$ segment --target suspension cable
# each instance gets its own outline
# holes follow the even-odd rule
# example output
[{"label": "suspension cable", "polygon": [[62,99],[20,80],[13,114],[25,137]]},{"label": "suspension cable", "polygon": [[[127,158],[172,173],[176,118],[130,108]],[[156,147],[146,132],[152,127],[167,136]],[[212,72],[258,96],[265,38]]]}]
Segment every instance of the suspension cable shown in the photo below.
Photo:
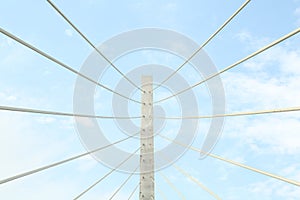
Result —
[{"label": "suspension cable", "polygon": [[136,191],[137,191],[139,184],[140,186],[140,181],[135,187],[128,198],[128,200],[130,200],[133,196]]},{"label": "suspension cable", "polygon": [[0,181],[0,185],[17,179],[34,174],[45,170],[51,168],[58,166],[63,164],[80,158],[96,152],[100,151],[109,147],[127,140],[140,133],[136,133],[136,134],[123,139],[102,147],[96,149],[89,152],[83,153],[64,160],[53,163],[36,169],[29,171],[1,180]]},{"label": "suspension cable", "polygon": [[286,35],[271,43],[253,53],[247,56],[233,64],[216,73],[201,81],[193,85],[174,94],[168,97],[162,99],[155,102],[153,103],[159,103],[183,93],[196,87],[221,74],[235,67],[252,58],[256,56],[274,46],[295,35],[299,33],[300,32],[300,28],[299,28],[295,30]]},{"label": "suspension cable", "polygon": [[187,119],[206,119],[211,118],[226,117],[243,116],[247,116],[265,114],[278,113],[291,112],[300,111],[300,107],[294,107],[292,108],[286,108],[276,109],[266,110],[247,112],[239,112],[227,114],[222,114],[198,116],[194,116],[178,117],[155,117],[153,118],[162,119],[172,119],[176,120]]},{"label": "suspension cable", "polygon": [[58,7],[54,5],[54,3],[49,0],[46,1],[52,6],[52,8],[56,10],[58,14],[60,14],[69,25],[72,26],[73,29],[87,42],[98,54],[99,55],[105,59],[110,65],[111,66],[123,77],[130,83],[134,86],[141,91],[143,90],[132,81],[123,73],[103,54],[86,36],[66,17],[62,12],[63,11],[60,11]]},{"label": "suspension cable", "polygon": [[1,28],[0,27],[0,32],[5,35],[19,43],[28,48],[34,51],[44,57],[61,66],[62,67],[75,74],[82,77],[83,78],[107,90],[128,100],[141,104],[141,102],[128,97],[113,90],[104,85],[99,83],[100,82],[95,81],[87,76],[75,70],[69,66],[65,64],[46,53],[33,46],[21,39],[12,34]]},{"label": "suspension cable", "polygon": [[[222,157],[214,154],[208,153],[207,154],[208,156],[225,162],[241,167],[251,171],[265,175],[275,179],[280,180],[287,183],[292,184],[299,187],[300,186],[300,182],[285,178],[268,172],[260,170],[256,168],[240,163]],[[206,153],[199,149],[194,147],[188,146],[177,141],[171,139],[160,134],[159,135],[159,136],[169,141],[181,146],[192,150],[198,152],[202,153]]]},{"label": "suspension cable", "polygon": [[60,112],[52,111],[40,110],[36,109],[22,108],[6,106],[0,106],[0,110],[18,112],[32,113],[39,114],[53,115],[62,116],[80,117],[90,118],[94,118],[109,119],[137,119],[142,117],[129,117],[115,116],[117,117],[111,116],[105,116],[93,115],[79,114]]},{"label": "suspension cable", "polygon": [[183,194],[179,191],[173,183],[160,171],[159,172],[159,173],[170,187],[176,192],[181,199],[186,200],[186,199]]},{"label": "suspension cable", "polygon": [[136,150],[128,157],[123,161],[116,167],[114,168],[104,176],[97,181],[81,193],[73,199],[75,200],[79,199],[81,197],[90,190],[94,187],[99,183],[102,181],[116,170],[119,168],[133,156],[137,152],[140,150],[140,147]]},{"label": "suspension cable", "polygon": [[184,170],[175,164],[173,164],[173,167],[182,174],[198,185],[198,186],[207,192],[216,199],[219,200],[221,200],[221,198],[211,190],[202,183],[199,180],[192,176]]},{"label": "suspension cable", "polygon": [[[183,175],[185,176],[189,179],[195,183],[202,189],[207,192],[216,199],[219,200],[221,200],[221,198],[211,190],[202,183],[197,179],[184,170],[174,163],[173,162],[172,166]],[[166,154],[162,154],[162,156],[165,160],[169,160],[169,158],[164,155]]]},{"label": "suspension cable", "polygon": [[251,0],[247,0],[231,17],[226,20],[223,25],[216,30],[202,45],[184,62],[172,73],[164,80],[158,85],[153,89],[153,91],[160,87],[167,81],[172,77],[182,68],[195,56],[213,39],[223,28],[229,24],[231,20],[235,18],[246,6]]},{"label": "suspension cable", "polygon": [[109,199],[110,200],[112,200],[117,193],[123,188],[121,187],[125,187],[124,186],[134,174],[137,170],[139,167],[138,165],[135,169],[128,177],[121,185],[113,194]]},{"label": "suspension cable", "polygon": [[165,200],[167,200],[166,196],[162,190],[157,186],[157,183],[156,186],[155,186],[157,190],[161,197]]}]

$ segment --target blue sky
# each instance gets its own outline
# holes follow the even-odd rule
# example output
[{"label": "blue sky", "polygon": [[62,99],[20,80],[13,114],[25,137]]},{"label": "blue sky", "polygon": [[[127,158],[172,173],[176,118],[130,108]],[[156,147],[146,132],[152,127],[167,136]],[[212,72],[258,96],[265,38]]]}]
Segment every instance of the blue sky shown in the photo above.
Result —
[{"label": "blue sky", "polygon": [[[213,0],[185,1],[117,1],[89,0],[65,1],[55,0],[54,2],[94,44],[99,45],[113,36],[129,30],[150,27],[169,29],[182,33],[201,45],[244,1],[221,1]],[[226,119],[221,138],[212,153],[295,180],[300,180],[300,134],[300,113],[292,113],[230,118]],[[221,75],[226,95],[226,109],[228,113],[241,111],[282,108],[299,106],[300,70],[300,36],[296,35],[281,44]],[[0,180],[25,171],[84,152],[85,150],[81,143],[71,118],[7,112],[0,111]],[[32,108],[68,112],[73,112],[73,95],[76,76],[0,34],[0,105]],[[277,0],[258,1],[253,0],[224,30],[204,48],[218,69],[222,69],[300,26],[300,0],[281,1]],[[46,1],[2,1],[0,8],[0,27],[12,33],[78,70],[93,49],[54,11]],[[188,171],[223,199],[297,199],[300,195],[300,188],[282,182],[208,157],[201,161],[197,152],[189,151],[176,163]],[[85,158],[0,186],[0,199],[72,199],[110,170],[89,157]],[[160,52],[144,51],[136,52],[115,62],[125,74],[139,64],[151,63],[167,65],[175,69],[181,62],[172,55]],[[188,180],[173,168],[169,167],[163,171],[188,199],[213,199],[210,195]],[[115,173],[85,195],[82,199],[107,199],[129,174]],[[111,115],[110,102],[110,94],[99,89],[95,96],[96,114]],[[194,89],[199,101],[200,113],[204,115],[210,114],[211,108],[209,94],[204,86]],[[160,176],[156,175],[156,186],[164,191],[168,199],[178,199],[177,195]],[[198,136],[193,145],[200,148],[211,120],[200,120]],[[136,175],[121,191],[115,199],[126,199],[139,180]],[[192,84],[201,80],[201,76],[191,76],[191,66],[187,65],[180,73]],[[110,69],[103,81],[113,87],[112,80],[121,77]],[[104,125],[107,132],[115,132],[121,137],[113,123],[100,121]],[[165,132],[170,135],[176,133],[176,122],[168,122]],[[164,107],[170,115],[179,115],[179,109],[167,110],[175,103],[171,101]],[[100,99],[97,94],[103,92],[104,98]],[[124,143],[120,148],[126,149],[128,144]],[[159,140],[158,147],[166,144]],[[163,199],[158,192],[157,199]],[[140,111],[132,109],[134,114]],[[136,192],[135,199],[139,199]]]}]

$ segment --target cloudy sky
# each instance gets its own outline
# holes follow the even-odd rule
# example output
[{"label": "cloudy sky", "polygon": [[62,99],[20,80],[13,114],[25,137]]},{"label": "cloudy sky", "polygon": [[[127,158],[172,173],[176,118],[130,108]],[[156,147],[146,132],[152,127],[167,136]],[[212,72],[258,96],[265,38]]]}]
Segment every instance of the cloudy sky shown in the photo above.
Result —
[{"label": "cloudy sky", "polygon": [[[190,38],[200,45],[214,32],[242,5],[244,1],[223,1],[211,0],[177,1],[171,0],[157,1],[136,0],[128,1],[80,0],[72,1],[52,0],[96,46],[115,36],[126,31],[149,27],[154,27],[176,31]],[[222,135],[212,153],[294,180],[300,181],[300,112],[292,112],[255,116],[233,117],[227,118],[223,128]],[[221,75],[226,97],[226,113],[295,107],[300,107],[300,35],[296,35],[258,56]],[[0,180],[8,177],[86,152],[79,138],[72,118],[44,115],[0,111]],[[66,112],[73,112],[73,96],[76,79],[75,75],[10,39],[0,33],[0,105]],[[219,71],[277,39],[300,27],[300,0],[280,0],[252,0],[243,11],[204,48]],[[27,1],[2,0],[0,8],[0,27],[10,32],[72,67],[78,71],[93,50],[55,11],[46,1],[31,0]],[[300,195],[299,187],[210,158],[199,159],[199,152],[187,151],[182,158],[178,160],[177,165],[186,170],[223,199],[264,199],[268,200],[297,199]],[[0,185],[0,199],[72,199],[111,170],[88,156],[60,166],[15,181]],[[183,61],[170,54],[153,50],[142,50],[125,56],[115,62],[122,72],[127,73],[135,67],[144,64],[163,64],[175,69]],[[171,166],[162,171],[174,184],[187,199],[215,199]],[[108,199],[129,175],[125,173],[114,173],[81,198],[83,199]],[[95,114],[112,116],[111,102],[111,93],[98,89],[95,94]],[[203,115],[211,115],[210,95],[205,85],[192,89],[198,99],[199,113]],[[126,137],[115,125],[115,121],[99,120],[104,132],[112,141]],[[170,187],[160,174],[156,174],[156,185],[168,199],[180,199],[176,192]],[[211,121],[204,119],[199,121],[198,133],[193,146],[200,148],[203,142]],[[127,199],[139,180],[139,176],[134,176],[117,195],[114,199]],[[191,85],[200,81],[202,76],[195,75],[191,66],[187,65],[180,73]],[[103,78],[103,83],[114,89],[120,75],[110,69]],[[178,132],[178,121],[168,121],[161,134],[172,137]],[[167,114],[180,115],[180,109],[175,106],[176,101],[172,100],[162,106]],[[130,153],[138,146],[138,139],[118,146]],[[162,148],[168,143],[161,138],[156,137],[157,148]],[[139,113],[139,108],[130,103],[131,113]],[[164,199],[163,195],[156,190],[157,199]],[[139,199],[136,192],[133,199]],[[154,98],[160,99],[159,93]],[[112,131],[117,135],[109,135]],[[139,124],[139,119],[133,123]]]}]

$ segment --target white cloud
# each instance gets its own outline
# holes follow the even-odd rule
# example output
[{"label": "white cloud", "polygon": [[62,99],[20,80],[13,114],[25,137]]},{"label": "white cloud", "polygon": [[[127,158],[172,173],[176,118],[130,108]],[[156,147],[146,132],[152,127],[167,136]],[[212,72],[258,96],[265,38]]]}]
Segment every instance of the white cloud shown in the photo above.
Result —
[{"label": "white cloud", "polygon": [[[298,99],[300,98],[299,87],[300,89],[300,48],[292,45],[299,40],[295,40],[290,43],[276,46],[268,50],[264,53],[248,61],[241,66],[237,67],[241,69],[239,72],[227,72],[222,76],[226,90],[227,100],[231,103],[230,108],[233,104],[242,106],[247,105],[253,107],[268,108],[277,108],[280,106],[294,106],[299,105]],[[246,38],[251,38],[249,44],[255,44],[260,43],[260,39],[257,40],[248,32]]]},{"label": "white cloud", "polygon": [[95,168],[99,163],[95,159],[90,156],[86,156],[79,159],[79,160],[81,164],[79,165],[78,166],[78,170],[82,172],[86,172],[91,170]]},{"label": "white cloud", "polygon": [[94,124],[92,119],[84,117],[76,117],[76,119],[77,123],[78,123],[83,126],[91,128],[94,128]]},{"label": "white cloud", "polygon": [[250,74],[238,72],[229,73],[223,78],[226,92],[227,100],[227,104],[229,111],[235,110],[246,109],[274,109],[282,107],[288,107],[299,106],[298,98],[300,98],[300,94],[298,91],[300,84],[298,76],[289,77],[283,78],[278,79],[270,77],[264,73]]},{"label": "white cloud", "polygon": [[[256,72],[267,72],[272,75],[269,70],[275,71],[279,69],[281,73],[288,74],[294,74],[292,73],[300,74],[300,69],[299,65],[300,61],[300,48],[292,44],[299,42],[299,39],[291,38],[284,44],[280,44],[273,47],[244,63],[244,65],[247,69],[252,70]],[[235,36],[235,37],[245,44],[247,48],[252,51],[255,51],[270,43],[272,41],[268,38],[258,38],[254,36],[248,31],[242,31]],[[299,11],[300,13],[300,8]]]},{"label": "white cloud", "polygon": [[[225,88],[226,94],[228,112],[243,111],[249,110],[252,111],[266,109],[275,109],[299,106],[300,92],[299,94],[300,84],[300,47],[293,44],[299,40],[295,39],[274,47],[243,64],[243,66],[238,66],[239,71],[234,71],[226,72],[222,77]],[[225,135],[236,139],[249,147],[251,151],[258,154],[297,155],[300,153],[300,136],[297,131],[300,129],[300,117],[298,113],[290,114],[279,114],[260,116],[256,118],[235,118],[234,121],[228,120],[225,126],[229,133]],[[270,39],[264,38],[262,39],[254,37],[250,32],[242,32],[237,36],[242,41],[250,45],[249,48],[257,49]]]},{"label": "white cloud", "polygon": [[[142,19],[149,19],[157,21],[160,23],[168,24],[169,25],[173,25],[177,24],[178,12],[178,11],[180,7],[177,2],[173,1],[163,2],[163,1],[158,4],[154,1],[141,0],[139,1],[134,2],[129,6],[135,11],[133,12],[138,12],[141,17],[145,17]],[[157,9],[152,9],[155,7]]]},{"label": "white cloud", "polygon": [[246,30],[242,31],[241,31],[235,35],[235,38],[239,39],[237,40],[244,42],[242,41],[246,41],[252,39],[252,36],[249,31],[244,31]]},{"label": "white cloud", "polygon": [[233,37],[241,42],[245,44],[247,48],[251,50],[259,48],[264,45],[271,41],[270,40],[269,38],[258,38],[252,35],[251,32],[250,32],[246,30],[242,30]]},{"label": "white cloud", "polygon": [[[76,134],[72,135],[72,130],[66,129],[61,121],[56,118],[48,116],[32,115],[23,113],[4,111],[0,111],[0,142],[1,140],[0,151],[1,162],[0,169],[0,179],[2,179],[47,165],[74,155],[77,148],[81,149],[81,147],[77,138]],[[61,199],[70,199],[70,195],[76,192],[78,186],[77,181],[71,180],[66,180],[62,177],[53,178],[53,173],[61,173],[59,170],[65,171],[60,167],[50,170],[26,177],[1,185],[0,199],[57,199],[57,197]],[[41,100],[29,98],[9,89],[0,93],[1,104],[17,104],[22,101],[23,103],[32,105],[41,104]],[[52,127],[46,126],[53,123],[57,123]],[[58,128],[59,123],[63,126]],[[78,166],[84,163],[79,162]],[[75,166],[74,171],[78,170]],[[67,175],[70,173],[64,173]]]},{"label": "white cloud", "polygon": [[3,112],[4,113],[0,113],[0,122],[1,132],[0,137],[1,145],[0,147],[1,161],[6,164],[1,165],[0,176],[5,177],[18,173],[24,170],[28,170],[43,163],[49,163],[52,159],[64,154],[64,150],[68,148],[69,139],[66,135],[66,140],[58,141],[55,135],[51,136],[52,135],[47,134],[47,131],[40,132],[36,130],[34,123],[27,114],[19,114]]},{"label": "white cloud", "polygon": [[7,38],[3,38],[0,42],[0,46],[3,47],[10,47],[14,45],[14,44],[13,40]]},{"label": "white cloud", "polygon": [[297,18],[297,25],[300,25],[300,7],[296,8],[296,10],[294,12],[294,14]]},{"label": "white cloud", "polygon": [[[291,200],[298,199],[300,192],[299,188],[297,186],[269,177],[265,177],[265,179],[258,181],[254,181],[247,184],[240,185],[228,188],[227,192],[223,195],[224,199],[232,199],[230,200],[237,199],[264,199],[268,200],[277,199],[284,199]],[[287,177],[292,180],[299,180],[300,174],[300,170],[299,165],[296,164],[289,167],[287,167],[281,170],[278,170],[278,174],[282,175],[283,177]]]},{"label": "white cloud", "polygon": [[21,46],[17,44],[11,40],[5,40],[5,42],[1,44],[0,45],[1,47],[3,44],[4,48],[0,48],[0,54],[4,55],[1,57],[0,62],[1,67],[7,67],[11,68],[15,66],[19,66],[19,67],[24,65],[24,63],[30,63],[32,60],[33,59],[32,52],[29,51]]},{"label": "white cloud", "polygon": [[[0,150],[1,163],[0,168],[0,179],[2,179],[18,174],[65,159],[77,154],[74,150],[77,146],[82,149],[80,145],[76,135],[68,134],[63,133],[68,132],[61,128],[59,132],[52,128],[47,127],[40,129],[34,119],[38,120],[42,118],[31,117],[26,114],[20,114],[4,112],[0,114],[0,125],[1,129],[0,140],[1,141]],[[43,199],[47,200],[54,199],[70,199],[80,191],[80,183],[87,173],[80,173],[93,168],[98,162],[87,159],[80,159],[71,163],[63,165],[32,175],[1,185],[0,195],[0,199]],[[79,176],[72,176],[72,173],[75,173]],[[45,118],[46,124],[50,120]]]},{"label": "white cloud", "polygon": [[42,117],[38,117],[37,120],[39,123],[44,124],[51,124],[51,123],[56,121],[57,120],[53,117],[45,116],[40,116]]},{"label": "white cloud", "polygon": [[273,196],[282,197],[280,198],[290,200],[297,199],[300,195],[300,191],[298,187],[293,186],[289,185],[286,183],[281,182],[277,180],[272,180],[274,179],[262,182],[259,182],[252,184],[248,186],[248,191],[253,194],[255,194],[258,196],[262,196],[265,198],[272,199]]},{"label": "white cloud", "polygon": [[66,35],[70,37],[74,36],[73,35],[73,30],[69,29],[67,29],[64,31],[65,35]]},{"label": "white cloud", "polygon": [[17,100],[17,96],[13,95],[6,94],[6,92],[0,92],[0,96],[1,102],[13,102]]},{"label": "white cloud", "polygon": [[165,5],[164,9],[169,12],[171,11],[175,12],[173,11],[177,11],[178,7],[177,3],[173,2],[169,2]]},{"label": "white cloud", "polygon": [[290,154],[295,155],[300,154],[300,136],[297,130],[300,130],[300,125],[299,120],[293,119],[276,118],[268,117],[267,119],[261,120],[256,120],[249,122],[253,125],[246,126],[243,132],[244,141],[247,143],[255,144],[255,146],[250,146],[255,153],[259,154],[263,153],[280,154],[286,155]]}]

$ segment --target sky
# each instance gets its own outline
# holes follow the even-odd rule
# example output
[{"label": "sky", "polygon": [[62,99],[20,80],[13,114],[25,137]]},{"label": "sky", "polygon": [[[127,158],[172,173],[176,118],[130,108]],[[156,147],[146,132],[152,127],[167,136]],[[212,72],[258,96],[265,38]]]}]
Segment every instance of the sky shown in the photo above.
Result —
[{"label": "sky", "polygon": [[[170,0],[158,1],[134,0],[128,1],[80,0],[72,1],[52,0],[60,9],[97,47],[114,36],[127,31],[152,27],[176,31],[188,37],[200,45],[213,33],[245,2],[243,1],[192,0],[188,1]],[[300,181],[300,112],[226,118],[222,134],[212,153],[236,161],[294,180]],[[295,107],[299,107],[300,69],[300,35],[298,34],[220,76],[222,81],[226,97],[226,113]],[[67,117],[0,111],[0,180],[82,153],[86,150],[79,137],[73,118]],[[0,33],[0,105],[66,112],[73,113],[73,96],[77,76],[5,36]],[[204,49],[219,71],[277,39],[300,27],[300,0],[266,0],[262,1],[252,0],[239,15],[218,34]],[[30,1],[0,0],[0,27],[12,33],[75,69],[79,70],[93,50],[55,11],[46,1],[28,0]],[[199,153],[188,150],[176,163],[225,200],[252,199],[292,200],[300,197],[300,188],[266,176],[208,157],[201,159]],[[0,199],[72,199],[111,170],[89,156],[59,166],[0,186]],[[170,53],[154,50],[142,49],[125,55],[114,61],[121,71],[126,74],[138,66],[146,64],[163,64],[175,70],[183,60]],[[215,199],[169,165],[161,172],[168,177],[187,199]],[[127,177],[127,173],[115,172],[81,198],[86,200],[101,199],[108,199]],[[111,94],[98,87],[95,93],[95,113],[99,115],[112,115]],[[202,85],[193,89],[197,99],[200,115],[212,115],[211,96],[206,86]],[[126,137],[116,126],[115,121],[97,120],[111,142]],[[198,127],[197,136],[192,145],[200,149],[212,120],[200,119]],[[180,199],[176,192],[168,185],[160,175],[156,174],[155,179],[156,187],[163,191],[167,199]],[[202,77],[194,72],[192,66],[188,64],[178,72],[191,85],[200,81]],[[127,199],[139,180],[139,176],[135,175],[117,195],[115,199]],[[120,77],[113,69],[108,69],[100,82],[114,89]],[[167,115],[180,116],[180,107],[174,99],[160,105]],[[178,121],[168,120],[160,134],[174,138],[179,128]],[[139,145],[138,140],[133,140],[117,146],[125,151],[132,152]],[[158,149],[162,148],[169,143],[158,137],[154,140]],[[131,102],[129,108],[132,115],[139,113],[141,109]],[[156,199],[164,199],[162,195],[156,189]],[[139,199],[136,192],[133,199]],[[153,98],[160,99],[159,93]],[[132,121],[138,125],[140,120]],[[137,93],[132,97],[139,98]]]}]

